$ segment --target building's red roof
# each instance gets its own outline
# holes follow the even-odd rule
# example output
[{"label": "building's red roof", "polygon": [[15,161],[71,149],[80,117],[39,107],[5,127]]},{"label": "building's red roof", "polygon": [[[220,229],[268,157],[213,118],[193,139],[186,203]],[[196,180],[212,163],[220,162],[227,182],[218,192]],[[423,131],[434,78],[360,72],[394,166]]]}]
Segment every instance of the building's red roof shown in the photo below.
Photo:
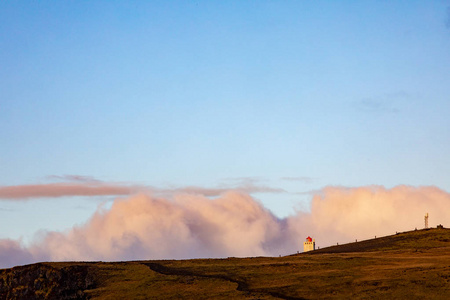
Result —
[{"label": "building's red roof", "polygon": [[305,239],[309,242],[312,242],[312,238],[309,236]]}]

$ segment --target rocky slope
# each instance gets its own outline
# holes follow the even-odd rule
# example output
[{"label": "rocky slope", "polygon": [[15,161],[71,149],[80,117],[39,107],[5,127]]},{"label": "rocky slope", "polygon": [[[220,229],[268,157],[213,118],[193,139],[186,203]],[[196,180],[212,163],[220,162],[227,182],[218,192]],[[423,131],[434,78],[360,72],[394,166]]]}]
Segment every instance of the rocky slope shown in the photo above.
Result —
[{"label": "rocky slope", "polygon": [[42,263],[35,264],[8,269],[0,270],[0,299],[87,299],[86,295],[83,291],[94,286],[94,278],[89,272],[89,267],[81,265],[59,267],[54,267],[48,264]]}]

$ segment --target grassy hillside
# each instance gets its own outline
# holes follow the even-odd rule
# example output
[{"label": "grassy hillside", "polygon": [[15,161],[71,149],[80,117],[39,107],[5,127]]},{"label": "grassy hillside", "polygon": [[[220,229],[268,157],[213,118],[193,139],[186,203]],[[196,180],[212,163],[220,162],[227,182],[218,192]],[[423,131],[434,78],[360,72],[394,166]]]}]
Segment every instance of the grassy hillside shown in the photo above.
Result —
[{"label": "grassy hillside", "polygon": [[182,299],[335,299],[359,298],[430,299],[447,299],[450,294],[450,229],[429,229],[409,232],[371,240],[320,249],[316,251],[280,258],[261,257],[250,258],[144,261],[106,263],[102,262],[88,263],[77,262],[69,263],[43,263],[0,270],[0,299],[37,298],[46,299]]},{"label": "grassy hillside", "polygon": [[450,240],[450,229],[439,229],[431,228],[429,229],[417,230],[408,232],[398,233],[396,235],[376,238],[347,244],[333,246],[319,249],[310,253],[311,254],[336,253],[345,253],[356,252],[375,251],[398,250],[422,250],[442,247],[449,246]]}]

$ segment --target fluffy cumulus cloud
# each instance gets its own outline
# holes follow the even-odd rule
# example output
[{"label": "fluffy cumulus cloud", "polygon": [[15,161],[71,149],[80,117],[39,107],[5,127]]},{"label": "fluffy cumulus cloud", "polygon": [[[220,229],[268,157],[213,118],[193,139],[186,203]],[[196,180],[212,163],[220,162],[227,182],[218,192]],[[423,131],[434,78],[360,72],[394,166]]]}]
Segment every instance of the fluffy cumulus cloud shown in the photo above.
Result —
[{"label": "fluffy cumulus cloud", "polygon": [[0,268],[10,267],[22,264],[27,263],[33,262],[35,258],[30,252],[29,250],[25,248],[21,245],[20,241],[16,241],[8,239],[2,239],[0,242]]},{"label": "fluffy cumulus cloud", "polygon": [[423,227],[423,217],[426,212],[430,213],[430,223],[441,223],[445,226],[450,217],[450,194],[434,187],[415,187],[401,186],[391,189],[375,186],[358,188],[327,187],[313,197],[310,212],[300,212],[296,215],[281,219],[276,217],[248,194],[241,192],[228,192],[217,198],[212,199],[196,194],[180,194],[169,199],[142,194],[115,200],[110,209],[100,208],[85,225],[74,228],[67,232],[50,232],[45,234],[35,243],[25,247],[18,241],[0,240],[0,267],[6,267],[38,261],[87,260],[122,260],[211,257],[277,255],[294,253],[299,250],[305,237],[309,235],[315,237],[318,245],[324,246],[352,241],[356,238],[362,239]]},{"label": "fluffy cumulus cloud", "polygon": [[277,238],[280,226],[277,219],[249,196],[237,193],[227,193],[223,197],[213,200],[200,196],[180,196],[171,201],[142,195],[135,196],[128,199],[116,200],[110,210],[97,212],[85,226],[76,228],[67,233],[49,233],[44,242],[46,253],[51,253],[51,260],[90,260],[145,259],[203,257],[214,257],[232,255],[240,256],[247,255],[268,255],[266,244]]},{"label": "fluffy cumulus cloud", "polygon": [[326,241],[330,244],[361,239],[371,238],[377,236],[393,234],[397,231],[405,231],[424,227],[424,216],[427,211],[430,215],[430,226],[441,224],[448,226],[450,219],[450,194],[435,187],[422,187],[398,186],[391,189],[387,189],[381,186],[372,186],[356,188],[330,187],[325,188],[314,196],[312,200],[310,214],[302,214],[292,218],[291,221],[306,229],[320,241]]}]

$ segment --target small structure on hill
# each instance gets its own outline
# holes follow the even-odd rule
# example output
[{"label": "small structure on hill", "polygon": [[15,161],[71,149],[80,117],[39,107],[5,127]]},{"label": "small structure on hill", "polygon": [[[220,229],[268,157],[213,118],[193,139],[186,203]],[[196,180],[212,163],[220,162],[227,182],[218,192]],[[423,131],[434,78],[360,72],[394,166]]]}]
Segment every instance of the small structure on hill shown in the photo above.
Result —
[{"label": "small structure on hill", "polygon": [[427,212],[424,218],[425,224],[425,229],[428,229],[428,218],[429,216]]},{"label": "small structure on hill", "polygon": [[309,236],[305,239],[307,240],[303,243],[304,247],[304,252],[312,251],[315,250],[315,239],[313,239]]}]

